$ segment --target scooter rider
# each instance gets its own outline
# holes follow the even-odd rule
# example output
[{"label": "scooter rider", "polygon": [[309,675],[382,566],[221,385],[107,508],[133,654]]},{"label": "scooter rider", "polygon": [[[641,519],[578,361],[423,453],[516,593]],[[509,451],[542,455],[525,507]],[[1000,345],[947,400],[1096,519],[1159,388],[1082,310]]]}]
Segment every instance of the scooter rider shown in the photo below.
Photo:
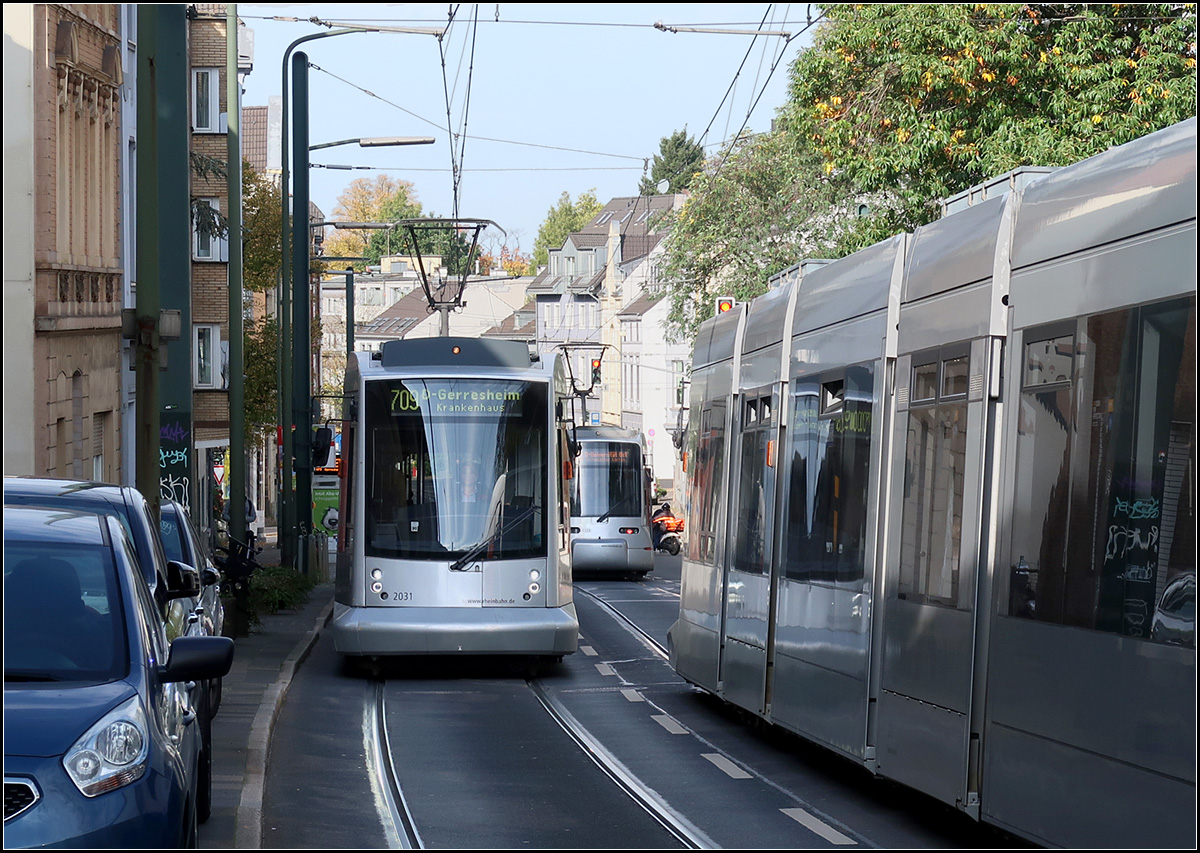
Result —
[{"label": "scooter rider", "polygon": [[652,525],[652,544],[655,550],[660,548],[662,536],[665,531],[661,522],[661,518],[673,516],[669,503],[664,502],[659,509],[655,511],[651,518]]}]

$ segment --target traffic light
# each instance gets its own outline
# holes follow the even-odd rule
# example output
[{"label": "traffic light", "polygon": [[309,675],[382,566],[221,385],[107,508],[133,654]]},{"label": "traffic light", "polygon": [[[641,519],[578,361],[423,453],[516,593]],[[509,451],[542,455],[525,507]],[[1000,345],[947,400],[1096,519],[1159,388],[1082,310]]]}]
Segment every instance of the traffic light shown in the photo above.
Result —
[{"label": "traffic light", "polygon": [[736,304],[734,297],[730,296],[722,296],[717,298],[716,303],[716,313],[723,313],[732,310]]},{"label": "traffic light", "polygon": [[591,358],[592,384],[595,385],[601,383],[601,358]]}]

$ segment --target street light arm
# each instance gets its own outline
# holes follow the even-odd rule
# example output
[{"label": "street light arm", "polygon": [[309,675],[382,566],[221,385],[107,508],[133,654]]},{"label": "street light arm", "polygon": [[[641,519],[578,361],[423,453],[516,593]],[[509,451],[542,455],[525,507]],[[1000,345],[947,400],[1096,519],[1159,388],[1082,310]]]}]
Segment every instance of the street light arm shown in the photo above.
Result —
[{"label": "street light arm", "polygon": [[[392,32],[433,35],[442,40],[446,30],[423,28],[374,27],[320,21],[314,18],[310,22],[322,26],[335,26],[339,28],[302,36],[290,44],[285,51],[282,62],[281,181],[281,280],[279,306],[281,347],[280,406],[278,413],[283,436],[283,470],[286,475],[292,470],[292,429],[295,425],[292,415],[293,381],[291,316],[296,309],[291,303],[290,292],[294,287],[294,266],[291,259],[294,249],[290,244],[291,188],[289,169],[289,120],[288,107],[291,95],[289,82],[293,51],[305,42],[351,33],[374,32]],[[281,521],[279,538],[284,562],[289,565],[296,565],[294,534],[302,528],[291,476],[282,476],[280,486]],[[312,495],[305,494],[305,511]],[[308,169],[308,162],[296,166]],[[302,214],[307,219],[308,212],[306,208]]]},{"label": "street light arm", "polygon": [[357,144],[361,147],[380,147],[425,144],[433,144],[436,140],[432,137],[379,137],[377,138],[355,138],[322,143],[308,146],[310,151],[348,144]]},{"label": "street light arm", "polygon": [[654,24],[654,28],[664,32],[677,33],[683,32],[717,34],[760,35],[778,36],[790,39],[792,33],[785,31],[749,30],[689,27],[681,27],[666,25],[660,21]]}]

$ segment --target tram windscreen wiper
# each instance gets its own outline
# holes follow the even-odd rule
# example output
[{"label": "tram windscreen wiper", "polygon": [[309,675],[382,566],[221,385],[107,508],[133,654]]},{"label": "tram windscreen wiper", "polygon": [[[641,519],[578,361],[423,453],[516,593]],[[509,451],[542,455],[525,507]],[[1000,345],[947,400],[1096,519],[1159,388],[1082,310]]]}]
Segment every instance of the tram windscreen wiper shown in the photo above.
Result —
[{"label": "tram windscreen wiper", "polygon": [[461,571],[466,564],[472,561],[482,552],[515,526],[531,516],[541,508],[534,503],[517,515],[510,519],[487,539],[474,546],[461,557],[449,566],[449,570],[454,572]]},{"label": "tram windscreen wiper", "polygon": [[596,519],[597,523],[606,521],[610,516],[614,514],[617,509],[626,505],[630,499],[628,495],[614,504],[610,506],[608,510]]}]

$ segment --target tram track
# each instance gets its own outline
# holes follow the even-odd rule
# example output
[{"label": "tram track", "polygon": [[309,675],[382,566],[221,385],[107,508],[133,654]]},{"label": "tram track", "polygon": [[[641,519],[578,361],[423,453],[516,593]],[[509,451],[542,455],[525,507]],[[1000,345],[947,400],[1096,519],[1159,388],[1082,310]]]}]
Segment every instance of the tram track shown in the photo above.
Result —
[{"label": "tram track", "polygon": [[608,750],[582,726],[566,708],[536,679],[527,679],[527,683],[547,712],[590,759],[627,795],[641,807],[686,849],[713,849],[718,846],[709,837],[667,804],[652,790],[639,780]]},{"label": "tram track", "polygon": [[574,588],[574,592],[585,594],[649,649],[664,660],[669,660],[669,651],[655,638],[621,611],[599,596],[577,584]]},{"label": "tram track", "polygon": [[391,849],[423,849],[421,838],[398,781],[394,766],[386,724],[385,705],[385,681],[372,679],[367,681],[364,709],[364,745],[372,781],[379,803],[378,809]]}]

